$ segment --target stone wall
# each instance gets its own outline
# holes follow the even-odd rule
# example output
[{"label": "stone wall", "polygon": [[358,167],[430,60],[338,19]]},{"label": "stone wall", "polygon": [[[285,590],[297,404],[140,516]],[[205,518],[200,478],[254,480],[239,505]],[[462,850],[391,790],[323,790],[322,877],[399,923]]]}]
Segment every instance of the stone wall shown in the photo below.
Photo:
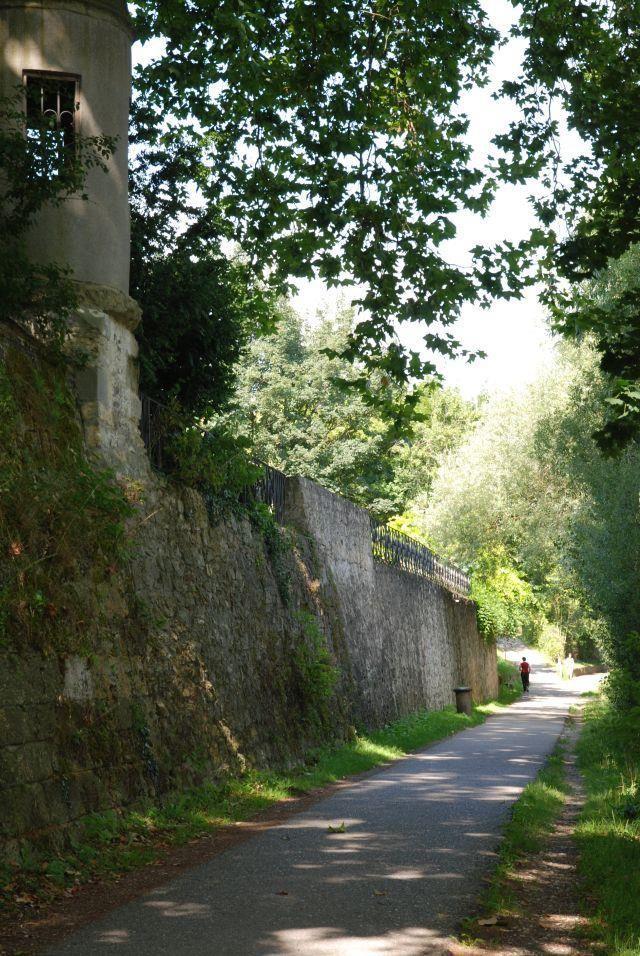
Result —
[{"label": "stone wall", "polygon": [[326,600],[335,606],[347,643],[354,680],[354,706],[359,720],[369,726],[379,725],[423,707],[435,709],[452,704],[454,686],[470,685],[476,702],[497,696],[498,687],[495,646],[486,643],[477,632],[474,604],[423,578],[373,561],[369,516],[364,510],[308,480],[299,478],[288,481],[287,520],[312,539],[318,555],[318,572]]},{"label": "stone wall", "polygon": [[[54,609],[38,606],[28,640],[0,613],[0,856],[15,857],[23,844],[61,846],[90,813],[121,808],[253,766],[286,765],[301,759],[309,747],[347,737],[353,724],[375,726],[422,707],[438,708],[453,702],[453,686],[470,682],[477,700],[497,693],[495,650],[478,638],[473,607],[424,579],[373,562],[367,514],[350,503],[303,479],[288,482],[287,529],[268,533],[241,516],[212,520],[200,495],[137,468],[135,477],[119,477],[123,493],[134,502],[127,553],[117,566],[95,569],[90,558],[65,570],[67,594]],[[48,435],[37,435],[40,418],[31,411],[20,440],[0,453],[22,456],[28,469],[30,441],[39,448],[55,447],[64,437],[55,433],[56,414]],[[328,649],[337,680],[329,695],[314,683],[314,665]],[[7,540],[0,542],[0,580],[14,571]],[[29,368],[43,360],[36,352],[29,355]]]},{"label": "stone wall", "polygon": [[[315,629],[333,651],[335,631],[315,592],[303,549],[286,545],[275,561],[263,536],[247,520],[231,519],[211,525],[199,494],[152,480],[142,489],[130,565],[99,590],[105,620],[93,627],[88,621],[86,645],[80,653],[29,651],[19,655],[0,648],[0,837],[5,855],[15,856],[22,843],[61,845],[88,813],[119,808],[254,765],[286,765],[303,757],[306,749],[347,734],[349,719],[346,681],[341,679],[330,702],[315,696],[303,664],[313,653]],[[343,647],[335,646],[335,660],[349,673]]]},{"label": "stone wall", "polygon": [[67,347],[72,357],[79,358],[74,377],[74,391],[78,401],[86,447],[117,473],[138,477],[149,477],[149,465],[140,432],[141,403],[138,394],[138,345],[134,332],[141,318],[140,308],[136,301],[116,289],[84,282],[75,285],[78,303],[70,322],[71,334]]},{"label": "stone wall", "polygon": [[0,329],[0,484],[13,483],[12,494],[0,497],[0,856],[16,857],[22,843],[62,845],[89,813],[121,808],[242,769],[245,765],[287,764],[302,757],[307,749],[348,733],[348,678],[341,676],[330,699],[323,696],[310,678],[319,640],[331,650],[342,675],[348,675],[348,660],[313,583],[306,540],[297,545],[285,532],[268,534],[244,518],[210,519],[200,495],[152,475],[148,467],[108,485],[120,502],[125,496],[133,503],[125,551],[100,555],[100,531],[87,546],[78,533],[78,507],[86,524],[104,529],[112,511],[95,511],[94,488],[104,497],[105,490],[82,456],[81,421],[88,421],[83,396],[76,414],[63,367],[49,362],[42,350],[17,329]]}]

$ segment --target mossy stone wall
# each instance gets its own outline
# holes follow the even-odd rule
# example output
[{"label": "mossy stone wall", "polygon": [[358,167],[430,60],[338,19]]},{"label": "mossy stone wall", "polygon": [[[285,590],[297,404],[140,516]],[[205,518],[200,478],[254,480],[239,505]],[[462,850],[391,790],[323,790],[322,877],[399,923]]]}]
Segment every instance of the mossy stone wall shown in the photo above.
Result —
[{"label": "mossy stone wall", "polygon": [[140,469],[117,478],[87,458],[78,411],[63,366],[50,363],[27,339],[5,330],[0,336],[0,650],[0,858],[11,859],[37,845],[57,848],[81,831],[90,814],[127,807],[253,766],[286,765],[301,760],[309,749],[348,736],[354,723],[374,726],[417,709],[451,704],[454,684],[470,682],[479,700],[497,692],[495,650],[478,638],[473,607],[428,581],[373,563],[368,518],[362,510],[306,480],[288,484],[288,528],[273,531],[238,515],[212,521],[199,494]]},{"label": "mossy stone wall", "polygon": [[[306,542],[285,533],[274,562],[273,545],[248,519],[233,516],[212,525],[200,495],[156,477],[117,480],[86,460],[78,417],[61,367],[53,367],[20,337],[6,332],[0,339],[0,397],[5,425],[0,431],[0,480],[7,491],[0,502],[0,842],[4,857],[14,857],[30,845],[61,845],[81,828],[88,814],[124,807],[254,765],[289,764],[301,758],[307,749],[348,733],[349,664],[330,612],[321,605]],[[332,682],[309,680],[321,668],[341,676]],[[318,662],[318,634],[322,638],[325,657]]]}]

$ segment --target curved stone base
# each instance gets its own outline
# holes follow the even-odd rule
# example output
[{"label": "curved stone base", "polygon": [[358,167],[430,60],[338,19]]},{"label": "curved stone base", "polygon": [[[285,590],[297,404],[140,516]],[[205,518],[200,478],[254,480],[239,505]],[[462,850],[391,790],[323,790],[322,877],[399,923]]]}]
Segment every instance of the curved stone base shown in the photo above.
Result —
[{"label": "curved stone base", "polygon": [[139,324],[141,313],[138,303],[118,290],[93,284],[77,283],[79,306],[71,316],[72,330],[70,351],[79,362],[75,382],[88,448],[99,455],[117,473],[141,477],[149,473],[149,465],[139,428],[141,407],[138,395],[138,370],[137,365],[138,345],[132,330]]}]

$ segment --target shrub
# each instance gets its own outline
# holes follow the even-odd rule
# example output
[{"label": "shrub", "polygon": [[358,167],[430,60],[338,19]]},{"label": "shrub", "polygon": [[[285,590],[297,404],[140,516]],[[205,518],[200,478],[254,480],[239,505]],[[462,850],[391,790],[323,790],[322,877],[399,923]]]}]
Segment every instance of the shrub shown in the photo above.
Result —
[{"label": "shrub", "polygon": [[504,687],[513,688],[518,686],[519,671],[516,664],[503,658],[498,658],[498,677],[500,688]]},{"label": "shrub", "polygon": [[531,586],[513,566],[505,550],[500,547],[494,550],[482,552],[476,562],[471,575],[471,598],[476,604],[478,627],[480,633],[488,639],[494,639],[500,636],[518,634],[535,611],[536,604]]},{"label": "shrub", "polygon": [[326,640],[319,627],[317,620],[310,612],[301,611],[296,614],[300,623],[303,638],[297,646],[294,657],[300,688],[301,699],[304,703],[305,718],[309,723],[322,725],[330,723],[330,716],[327,708],[339,678],[339,672],[326,645]]},{"label": "shrub", "polygon": [[126,553],[125,519],[132,511],[122,490],[110,472],[94,466],[86,459],[74,400],[67,386],[64,365],[37,360],[9,347],[0,366],[0,637],[9,648],[16,649],[29,642],[45,649],[78,650],[86,646],[92,630],[88,623],[97,624],[103,612],[97,603],[97,585],[115,572]]},{"label": "shrub", "polygon": [[166,449],[169,469],[174,477],[207,495],[224,496],[235,500],[245,489],[256,481],[260,474],[260,468],[250,461],[247,440],[234,435],[223,426],[207,430],[192,426],[176,432],[168,438]]},{"label": "shrub", "polygon": [[559,658],[564,660],[565,652],[565,636],[558,626],[545,620],[537,637],[537,645],[541,652],[550,660],[555,661]]}]

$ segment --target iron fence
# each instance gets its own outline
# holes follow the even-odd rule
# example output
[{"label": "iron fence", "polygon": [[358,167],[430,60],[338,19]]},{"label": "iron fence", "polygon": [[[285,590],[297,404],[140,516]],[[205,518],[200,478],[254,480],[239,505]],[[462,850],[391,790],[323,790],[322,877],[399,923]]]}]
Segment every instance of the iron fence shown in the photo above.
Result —
[{"label": "iron fence", "polygon": [[[168,436],[166,414],[166,406],[144,394],[141,394],[141,407],[140,430],[152,466],[163,473],[169,473],[169,464],[165,450],[165,443]],[[255,466],[261,470],[261,474],[255,482],[243,490],[239,495],[239,500],[245,504],[257,501],[265,504],[269,507],[278,523],[283,524],[286,488],[286,477],[284,473],[263,462],[254,462]]]},{"label": "iron fence", "polygon": [[[428,548],[409,536],[376,521],[372,517],[371,522],[372,551],[374,559],[429,579],[460,595],[468,595],[470,591],[469,579],[460,569],[438,557]],[[285,473],[263,462],[254,462],[262,472],[256,481],[241,492],[238,499],[243,503],[261,502],[269,507],[278,523],[284,524],[287,481]],[[167,433],[165,406],[146,395],[141,395],[141,409],[140,430],[152,465],[160,471],[168,472],[168,463],[164,445]]]},{"label": "iron fence", "polygon": [[152,466],[161,471],[165,471],[164,441],[165,437],[165,429],[164,416],[165,406],[146,395],[140,394],[141,408],[140,429],[145,447],[147,451]]},{"label": "iron fence", "polygon": [[435,555],[429,548],[407,535],[372,519],[371,526],[373,559],[396,567],[414,574],[418,574],[444,586],[455,593],[466,596],[470,591],[470,582],[468,577],[458,568]]},{"label": "iron fence", "polygon": [[280,524],[284,524],[287,477],[284,473],[265,463],[258,463],[264,472],[257,481],[249,490],[254,500],[266,504],[271,510],[276,521]]}]

